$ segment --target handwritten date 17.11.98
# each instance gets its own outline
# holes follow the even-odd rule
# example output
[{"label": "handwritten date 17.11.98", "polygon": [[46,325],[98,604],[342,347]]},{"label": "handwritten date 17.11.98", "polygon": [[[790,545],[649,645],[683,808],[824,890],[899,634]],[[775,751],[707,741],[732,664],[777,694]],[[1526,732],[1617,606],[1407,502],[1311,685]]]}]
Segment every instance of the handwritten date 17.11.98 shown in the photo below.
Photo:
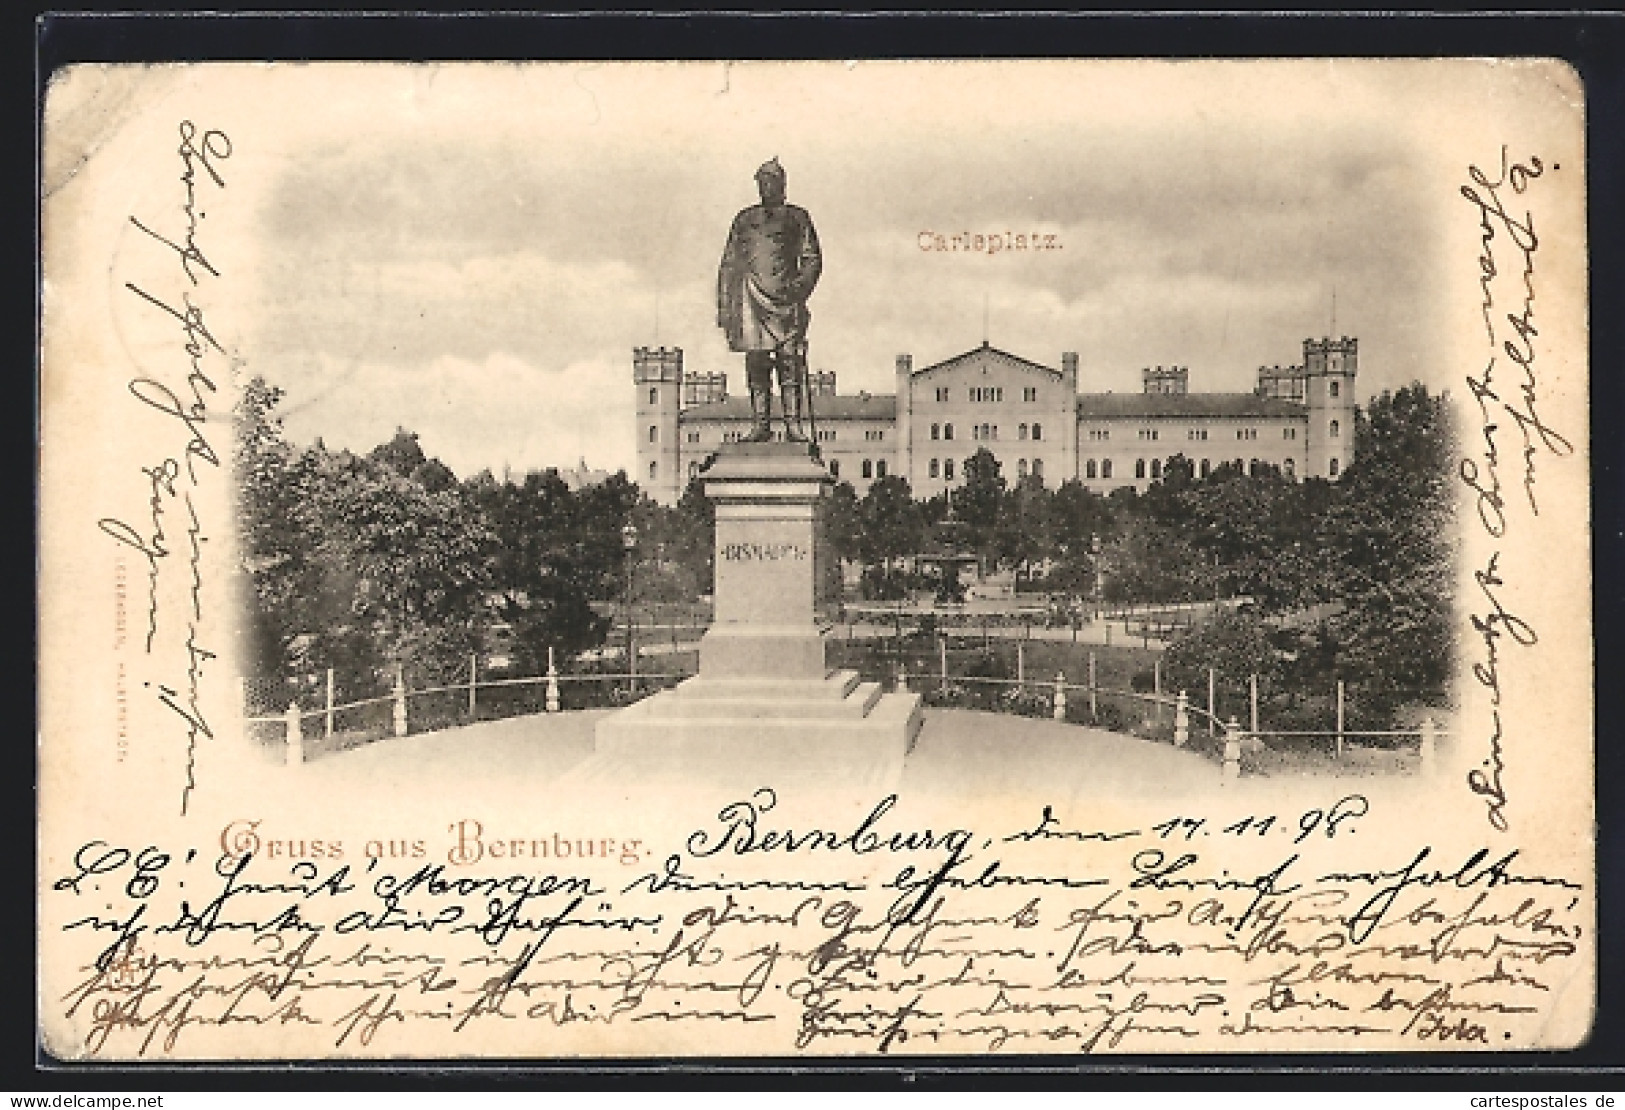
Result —
[{"label": "handwritten date 17.11.98", "polygon": [[1365,796],[1351,793],[1339,799],[1327,809],[1310,808],[1295,817],[1272,815],[1247,815],[1222,827],[1201,817],[1175,816],[1150,827],[1163,839],[1182,838],[1188,842],[1198,836],[1219,835],[1264,837],[1273,832],[1291,835],[1293,844],[1299,844],[1318,831],[1328,839],[1335,838],[1339,832],[1352,833],[1355,826],[1346,823],[1368,814],[1370,806]]}]

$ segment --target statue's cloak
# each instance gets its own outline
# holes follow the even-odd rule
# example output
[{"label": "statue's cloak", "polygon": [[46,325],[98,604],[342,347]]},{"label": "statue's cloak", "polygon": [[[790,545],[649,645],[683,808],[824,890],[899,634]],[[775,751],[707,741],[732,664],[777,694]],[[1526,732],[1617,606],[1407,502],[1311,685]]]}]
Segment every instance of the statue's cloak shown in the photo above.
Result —
[{"label": "statue's cloak", "polygon": [[821,274],[822,260],[818,238],[807,211],[789,204],[770,207],[760,204],[743,210],[734,218],[719,269],[717,323],[723,328],[732,351],[772,350],[803,339],[811,316],[806,304]]}]

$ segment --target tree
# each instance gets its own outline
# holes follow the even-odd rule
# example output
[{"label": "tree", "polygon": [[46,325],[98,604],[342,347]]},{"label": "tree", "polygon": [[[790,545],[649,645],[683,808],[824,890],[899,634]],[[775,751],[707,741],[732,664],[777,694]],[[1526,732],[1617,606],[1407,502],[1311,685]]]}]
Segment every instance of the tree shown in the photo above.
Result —
[{"label": "tree", "polygon": [[958,519],[967,527],[969,540],[985,564],[993,554],[993,541],[1006,486],[1005,480],[1001,475],[1001,465],[991,451],[982,446],[964,464],[965,482],[952,499]]},{"label": "tree", "polygon": [[917,552],[922,542],[924,523],[918,504],[913,500],[907,480],[897,475],[889,475],[873,482],[858,507],[862,536],[859,544],[860,554],[864,561],[871,564],[881,564],[889,570],[892,561]]},{"label": "tree", "polygon": [[1454,597],[1453,501],[1451,495],[1451,435],[1444,403],[1418,383],[1392,393],[1384,392],[1355,416],[1355,459],[1336,488],[1337,496],[1317,535],[1336,561],[1344,607],[1331,629],[1339,644],[1338,669],[1352,684],[1352,713],[1365,720],[1386,722],[1402,705],[1442,703],[1453,666],[1450,616]]}]

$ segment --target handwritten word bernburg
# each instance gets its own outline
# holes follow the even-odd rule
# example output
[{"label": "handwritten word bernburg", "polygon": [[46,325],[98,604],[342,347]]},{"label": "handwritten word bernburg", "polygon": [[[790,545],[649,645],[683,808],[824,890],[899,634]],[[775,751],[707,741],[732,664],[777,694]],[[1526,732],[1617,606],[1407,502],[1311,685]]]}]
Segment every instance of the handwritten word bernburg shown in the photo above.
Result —
[{"label": "handwritten word bernburg", "polygon": [[917,236],[917,246],[923,252],[984,254],[991,255],[1003,252],[1058,251],[1064,249],[1058,234],[1034,232],[1020,233],[1010,231],[987,233],[973,233],[966,231],[948,234],[923,229]]}]

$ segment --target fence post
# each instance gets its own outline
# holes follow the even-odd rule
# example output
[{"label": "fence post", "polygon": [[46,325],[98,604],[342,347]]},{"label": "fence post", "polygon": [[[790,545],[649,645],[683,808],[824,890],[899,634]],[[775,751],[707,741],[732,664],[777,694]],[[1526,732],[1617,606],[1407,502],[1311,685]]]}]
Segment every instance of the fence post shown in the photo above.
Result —
[{"label": "fence post", "polygon": [[1163,705],[1161,701],[1162,690],[1161,671],[1161,660],[1154,660],[1154,686],[1153,693],[1155,699],[1154,703],[1156,710],[1156,720],[1159,728],[1163,713]]},{"label": "fence post", "polygon": [[1017,665],[1017,674],[1018,690],[1024,689],[1024,643],[1018,640]]},{"label": "fence post", "polygon": [[1436,758],[1436,726],[1431,716],[1427,716],[1421,721],[1419,743],[1420,769],[1423,776],[1431,776],[1437,771]]},{"label": "fence post", "polygon": [[1053,716],[1055,720],[1062,721],[1066,719],[1067,698],[1065,690],[1065,677],[1064,672],[1058,672],[1054,683]]},{"label": "fence post", "polygon": [[1188,740],[1188,701],[1186,692],[1182,689],[1177,697],[1174,719],[1174,743],[1176,747],[1184,747]]},{"label": "fence post", "polygon": [[1338,759],[1342,759],[1344,748],[1345,713],[1344,708],[1344,680],[1338,679],[1336,690],[1336,755]]},{"label": "fence post", "polygon": [[477,686],[477,653],[470,653],[470,670],[469,685],[468,708],[471,721],[476,720],[477,700],[476,694]]},{"label": "fence post", "polygon": [[941,693],[946,696],[948,690],[948,670],[946,640],[945,635],[939,634],[940,685]]},{"label": "fence post", "polygon": [[1098,711],[1096,685],[1096,656],[1094,652],[1090,652],[1088,656],[1088,686],[1091,721],[1098,720]]},{"label": "fence post", "polygon": [[1238,779],[1240,775],[1240,760],[1241,750],[1239,721],[1233,716],[1227,721],[1224,741],[1222,781],[1227,782]]},{"label": "fence post", "polygon": [[393,735],[398,738],[408,735],[408,706],[402,665],[396,664],[393,688]]},{"label": "fence post", "polygon": [[558,674],[555,664],[554,648],[549,645],[548,656],[547,681],[545,691],[545,711],[549,713],[556,713],[560,711],[560,693],[558,681]]},{"label": "fence post", "polygon": [[304,763],[304,748],[300,712],[296,701],[291,701],[285,713],[286,733],[286,761],[289,766]]},{"label": "fence post", "polygon": [[908,693],[907,681],[906,661],[899,658],[897,667],[895,689],[899,693]]},{"label": "fence post", "polygon": [[1207,669],[1208,687],[1208,731],[1211,738],[1215,733],[1216,711],[1216,677],[1214,668],[1210,667]]},{"label": "fence post", "polygon": [[330,667],[326,669],[325,700],[325,736],[332,737],[334,730],[334,669]]},{"label": "fence post", "polygon": [[1251,732],[1255,734],[1259,731],[1258,696],[1258,677],[1256,673],[1249,676],[1250,726]]}]

